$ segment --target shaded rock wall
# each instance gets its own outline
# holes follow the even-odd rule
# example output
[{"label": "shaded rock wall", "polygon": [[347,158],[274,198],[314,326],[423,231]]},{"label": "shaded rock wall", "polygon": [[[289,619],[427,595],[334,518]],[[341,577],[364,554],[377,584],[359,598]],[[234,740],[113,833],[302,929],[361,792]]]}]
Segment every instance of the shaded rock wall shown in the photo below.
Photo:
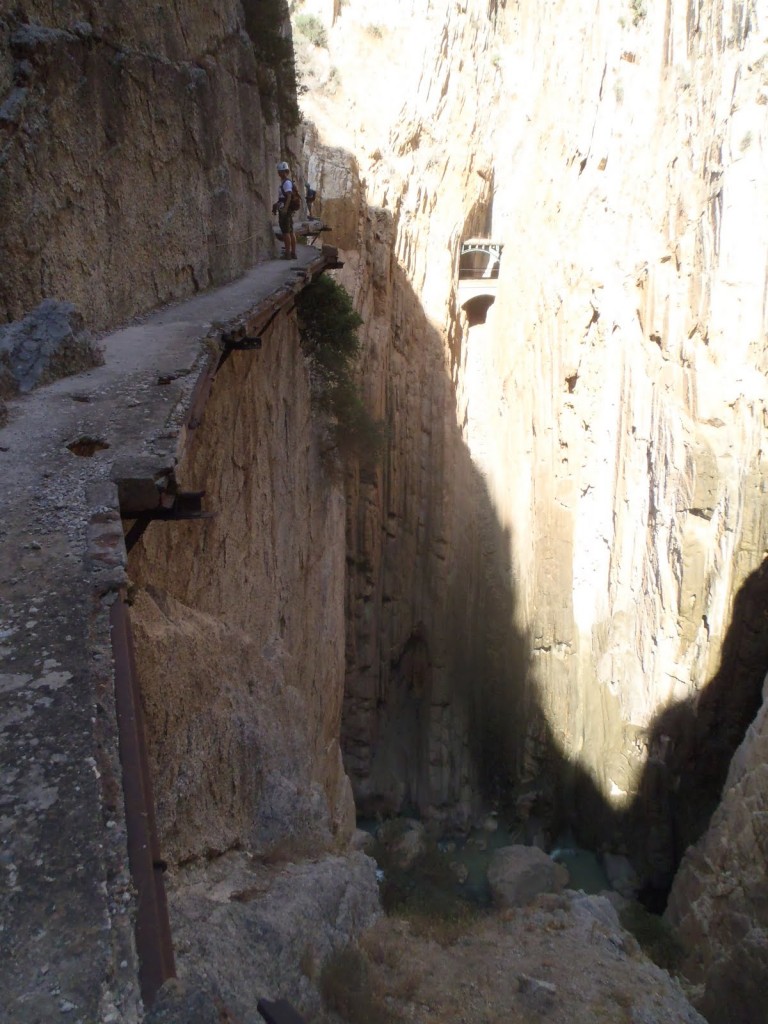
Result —
[{"label": "shaded rock wall", "polygon": [[[306,103],[323,139],[347,146],[362,186],[357,238],[345,272],[368,323],[365,387],[392,430],[388,459],[379,473],[349,480],[349,640],[343,744],[357,796],[369,811],[416,802],[424,813],[467,818],[480,794],[510,790],[530,838],[547,839],[540,827],[572,826],[584,841],[629,851],[649,885],[665,890],[687,845],[701,835],[718,800],[732,754],[757,709],[768,659],[763,561],[768,537],[765,494],[766,323],[768,73],[762,12],[748,3],[548,5],[534,8],[408,5],[409,30],[360,0],[342,10],[329,39],[330,58],[340,70],[341,91]],[[761,820],[762,726],[756,725],[739,754],[709,832],[683,861],[669,914],[686,942],[702,1008],[714,1020],[763,1020],[766,934]],[[487,234],[505,245],[497,294],[486,324],[468,328],[454,302],[458,242],[471,234]],[[357,85],[372,36],[385,54],[374,105]],[[325,165],[334,203],[346,196],[336,151]],[[401,61],[417,40],[424,42],[415,77]],[[356,207],[357,184],[345,198]]]},{"label": "shaded rock wall", "polygon": [[129,572],[134,586],[132,616],[163,850],[172,861],[181,862],[235,848],[286,856],[345,844],[355,823],[351,792],[341,764],[339,737],[343,673],[344,497],[323,463],[310,409],[308,373],[293,321],[280,317],[265,336],[259,353],[233,353],[218,375],[204,417],[178,473],[184,488],[206,491],[206,508],[215,514],[210,520],[152,524],[130,557]]},{"label": "shaded rock wall", "polygon": [[102,327],[158,305],[230,279],[273,246],[268,219],[276,160],[289,125],[289,85],[279,37],[284,1],[156,4],[39,3],[29,0],[0,11],[0,317],[16,320],[46,297],[74,302],[90,327]]},{"label": "shaded rock wall", "polygon": [[766,804],[766,780],[768,769],[766,704],[762,708],[733,759],[721,800],[705,836],[687,851],[673,886],[665,918],[675,927],[688,952],[684,968],[686,974],[698,987],[698,1005],[712,1024],[724,1024],[734,1021],[757,1024],[766,1019],[768,1004],[764,981],[768,973],[768,906],[766,902],[765,868],[768,839]]},{"label": "shaded rock wall", "polygon": [[[440,193],[453,199],[455,214],[463,209],[468,231],[480,230],[485,221],[491,186],[489,171],[470,150],[458,167],[431,154],[426,126],[416,119],[397,128],[394,139],[379,146],[384,128],[379,106],[366,108],[353,88],[328,100],[313,92],[310,105],[324,134],[352,147],[355,141],[342,125],[329,125],[330,105],[363,118],[372,152],[361,150],[359,164],[346,146],[323,147],[309,130],[305,144],[310,176],[318,185],[322,214],[346,250],[342,276],[365,320],[365,354],[360,378],[374,413],[386,420],[390,434],[386,464],[348,478],[348,539],[350,631],[343,740],[347,764],[363,814],[415,805],[440,817],[468,820],[477,804],[477,750],[470,749],[471,721],[492,703],[491,694],[506,693],[525,664],[523,637],[514,627],[514,592],[505,540],[482,478],[473,465],[456,420],[456,397],[444,332],[460,228],[453,226],[452,239],[435,241],[445,224],[430,234],[430,215],[440,202],[433,175],[446,174]],[[417,86],[422,54],[412,52],[412,40],[439,37],[442,12],[414,24],[406,36],[390,36],[389,22],[402,26],[401,12],[362,9],[358,23],[354,6],[343,8],[337,22],[343,53],[331,49],[331,60],[340,62],[342,85],[357,80],[376,47],[392,43],[385,58],[376,57],[376,94],[395,111],[400,93],[388,91],[401,75]],[[479,59],[452,80],[446,102],[472,125],[484,93],[480,85],[494,69]],[[455,44],[461,17],[451,18],[441,45]],[[403,177],[384,160],[386,151],[401,159]],[[426,17],[427,5],[415,4],[407,16]],[[425,288],[434,292],[434,311],[425,309]],[[449,327],[450,345],[458,345],[458,323]],[[433,73],[423,71],[425,88]],[[472,16],[474,30],[484,20]],[[417,170],[413,150],[420,145]],[[341,63],[346,54],[354,67]]]},{"label": "shaded rock wall", "polygon": [[[465,815],[483,777],[488,796],[514,782],[518,811],[577,827],[588,842],[628,843],[651,884],[666,885],[688,841],[701,831],[714,805],[739,729],[678,829],[677,791],[684,765],[710,757],[702,696],[718,675],[740,588],[762,561],[768,530],[761,480],[764,474],[766,209],[765,192],[766,74],[762,25],[750,4],[670,3],[664,11],[622,3],[533,7],[409,4],[407,24],[360,0],[343,8],[328,38],[340,83],[331,96],[315,93],[304,100],[322,138],[336,146],[331,160],[314,143],[307,157],[323,166],[332,202],[356,207],[357,184],[345,189],[337,148],[347,148],[363,188],[356,241],[344,272],[368,324],[365,387],[392,430],[389,457],[379,473],[351,481],[349,559],[353,568],[344,744],[357,793],[372,805],[415,798],[426,812]],[[486,232],[505,245],[496,299],[486,325],[469,328],[457,308],[455,275],[461,238]],[[713,701],[744,728],[757,708],[765,661],[759,641],[737,655],[746,667],[739,684]],[[359,87],[375,46],[379,55],[375,90]],[[395,779],[407,759],[412,780],[398,789]],[[470,693],[486,713],[478,723]]]}]

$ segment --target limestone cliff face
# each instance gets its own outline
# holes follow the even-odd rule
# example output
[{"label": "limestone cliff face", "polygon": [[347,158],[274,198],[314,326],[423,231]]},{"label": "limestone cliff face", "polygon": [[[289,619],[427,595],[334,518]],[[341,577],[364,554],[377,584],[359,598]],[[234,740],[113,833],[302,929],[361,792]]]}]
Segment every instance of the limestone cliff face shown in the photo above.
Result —
[{"label": "limestone cliff face", "polygon": [[232,278],[272,247],[269,217],[274,168],[290,125],[292,70],[286,79],[286,8],[283,0],[216,3],[102,4],[73,1],[53,4],[31,1],[0,8],[0,296],[0,316],[13,321],[49,297],[75,302],[91,327],[103,327],[160,304]]},{"label": "limestone cliff face", "polygon": [[[643,832],[641,859],[649,878],[663,885],[687,843],[706,820],[723,774],[697,795],[688,774],[719,728],[745,727],[757,706],[766,653],[763,625],[737,655],[725,648],[739,591],[762,562],[767,525],[764,495],[765,302],[762,284],[766,266],[765,154],[759,143],[766,125],[764,43],[749,8],[703,4],[695,13],[675,4],[619,25],[611,5],[581,24],[560,13],[573,31],[522,21],[514,33],[537,56],[526,75],[547,87],[531,91],[518,79],[520,102],[508,106],[513,130],[496,135],[500,164],[515,169],[494,208],[494,230],[506,244],[496,304],[484,332],[470,331],[465,356],[467,441],[485,470],[502,516],[518,539],[511,550],[531,642],[530,673],[557,757],[575,767],[578,810],[594,823],[593,840],[614,826]],[[722,677],[728,652],[734,674],[754,655],[756,659],[733,687]],[[716,726],[700,712],[717,705]],[[583,55],[577,68],[567,56],[574,49]],[[509,192],[526,196],[524,208]]]},{"label": "limestone cliff face", "polygon": [[[366,388],[391,429],[389,457],[380,472],[351,482],[351,631],[344,741],[356,791],[370,806],[415,802],[428,811],[466,817],[479,788],[515,783],[518,812],[564,824],[571,814],[587,840],[630,843],[647,880],[663,887],[688,841],[699,834],[714,806],[732,751],[757,708],[766,661],[765,627],[749,611],[768,533],[763,487],[765,438],[766,106],[765,28],[752,4],[553,4],[524,10],[506,3],[409,4],[406,17],[384,14],[360,0],[344,6],[330,29],[328,55],[313,64],[319,87],[306,108],[333,155],[310,142],[308,160],[332,219],[342,210],[347,276],[367,323]],[[470,328],[457,307],[456,272],[460,240],[479,233],[505,245],[496,297],[486,324]],[[384,54],[373,82],[360,73],[374,52]],[[338,69],[324,87],[322,59]],[[352,154],[340,172],[339,146]],[[692,785],[690,766],[707,764]]]},{"label": "limestone cliff face", "polygon": [[206,506],[215,516],[201,522],[152,524],[132,554],[129,569],[134,586],[132,615],[163,849],[173,862],[182,862],[236,848],[277,857],[345,845],[354,826],[354,808],[338,745],[343,681],[344,506],[340,486],[331,482],[321,458],[310,408],[308,373],[293,320],[279,319],[265,336],[261,353],[234,353],[219,372],[201,424],[179,470],[183,488],[206,491]]},{"label": "limestone cliff face", "polygon": [[768,970],[768,950],[765,937],[768,924],[765,896],[765,852],[768,847],[766,800],[768,702],[764,704],[732,762],[721,800],[705,836],[686,853],[673,887],[666,916],[679,933],[688,952],[684,972],[699,988],[700,1007],[712,1024],[727,1024],[731,1021],[764,1021],[768,1007],[764,981]]},{"label": "limestone cliff face", "polygon": [[[414,805],[441,816],[466,820],[477,801],[477,751],[470,748],[470,720],[482,710],[485,696],[525,663],[513,617],[514,594],[500,526],[456,422],[456,397],[450,345],[459,345],[458,323],[448,327],[455,251],[463,231],[480,231],[491,186],[489,166],[468,149],[457,168],[446,151],[435,157],[428,122],[419,117],[400,125],[391,144],[386,135],[403,99],[401,78],[417,93],[424,39],[439,39],[442,15],[417,2],[398,14],[351,5],[342,9],[333,32],[341,33],[338,54],[331,34],[331,61],[354,54],[353,67],[340,66],[340,87],[331,97],[313,91],[311,111],[321,134],[337,143],[333,149],[320,146],[312,132],[308,136],[308,177],[318,187],[323,218],[334,227],[333,239],[348,248],[343,278],[365,320],[366,350],[361,376],[373,410],[388,422],[389,442],[387,465],[349,480],[350,513],[348,543],[350,625],[344,732],[345,759],[362,813]],[[447,90],[450,107],[467,105],[466,120],[471,126],[481,103],[480,82],[493,77],[494,67],[478,59],[448,86],[447,68],[432,85],[434,101]],[[387,56],[376,60],[376,104],[368,106],[348,83],[362,81],[363,69],[383,45]],[[431,219],[443,193],[452,196],[460,221],[442,238],[445,224]],[[442,44],[449,49],[462,22],[451,15]],[[365,132],[365,146],[353,157],[357,129]],[[345,125],[332,123],[333,110],[341,110]],[[425,87],[434,76],[431,66],[423,72]],[[489,630],[498,638],[494,646],[487,644]]]}]

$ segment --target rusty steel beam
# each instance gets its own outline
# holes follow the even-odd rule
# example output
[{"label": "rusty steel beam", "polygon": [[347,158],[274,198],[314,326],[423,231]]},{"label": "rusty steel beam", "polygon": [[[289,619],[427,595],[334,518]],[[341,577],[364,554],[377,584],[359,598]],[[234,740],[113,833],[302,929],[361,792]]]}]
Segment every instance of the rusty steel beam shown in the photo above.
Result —
[{"label": "rusty steel beam", "polygon": [[163,982],[176,976],[170,924],[163,877],[165,865],[162,859],[157,834],[152,786],[146,747],[138,678],[136,669],[130,620],[124,592],[120,592],[111,609],[110,620],[115,671],[115,686],[120,758],[122,766],[129,864],[137,896],[135,934],[139,963],[139,977],[142,999],[147,1007],[151,1007]]},{"label": "rusty steel beam", "polygon": [[[165,864],[162,859],[156,827],[154,798],[146,746],[139,682],[136,667],[129,613],[123,589],[110,609],[120,759],[122,767],[129,864],[137,895],[137,909],[135,931],[142,999],[147,1007],[151,1006],[164,982],[176,976],[172,937],[163,877]],[[294,300],[297,291],[325,271],[339,266],[337,249],[323,245],[322,255],[303,268],[301,281],[296,280],[260,304],[240,325],[221,335],[222,349],[218,357],[212,355],[192,391],[186,423],[187,430],[198,429],[218,370],[236,343],[241,348],[256,349],[259,334]],[[202,492],[181,492],[173,497],[180,501],[179,508],[164,508],[161,496],[156,510],[135,511],[136,519],[126,539],[128,549],[138,540],[150,519],[207,518],[201,507]],[[275,1021],[304,1023],[290,1004],[281,1001],[271,1004],[264,1001],[259,1011],[276,1012]],[[134,518],[126,509],[123,518]]]}]

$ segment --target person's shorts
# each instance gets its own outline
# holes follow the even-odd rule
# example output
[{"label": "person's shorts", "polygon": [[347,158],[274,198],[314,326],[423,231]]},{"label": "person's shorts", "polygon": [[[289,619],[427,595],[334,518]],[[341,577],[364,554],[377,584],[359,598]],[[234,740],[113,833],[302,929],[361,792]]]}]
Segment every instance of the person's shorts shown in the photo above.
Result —
[{"label": "person's shorts", "polygon": [[280,230],[283,235],[293,233],[293,212],[292,212],[282,210],[278,212],[278,221]]}]

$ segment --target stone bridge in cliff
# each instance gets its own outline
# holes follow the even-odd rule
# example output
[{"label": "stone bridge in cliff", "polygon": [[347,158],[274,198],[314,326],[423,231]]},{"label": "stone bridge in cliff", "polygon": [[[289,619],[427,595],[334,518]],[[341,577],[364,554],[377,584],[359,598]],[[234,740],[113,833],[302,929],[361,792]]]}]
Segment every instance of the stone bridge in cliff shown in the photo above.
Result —
[{"label": "stone bridge in cliff", "polygon": [[460,306],[465,311],[470,326],[485,323],[488,310],[495,300],[503,245],[488,238],[472,238],[462,242],[459,264],[458,298]]}]

